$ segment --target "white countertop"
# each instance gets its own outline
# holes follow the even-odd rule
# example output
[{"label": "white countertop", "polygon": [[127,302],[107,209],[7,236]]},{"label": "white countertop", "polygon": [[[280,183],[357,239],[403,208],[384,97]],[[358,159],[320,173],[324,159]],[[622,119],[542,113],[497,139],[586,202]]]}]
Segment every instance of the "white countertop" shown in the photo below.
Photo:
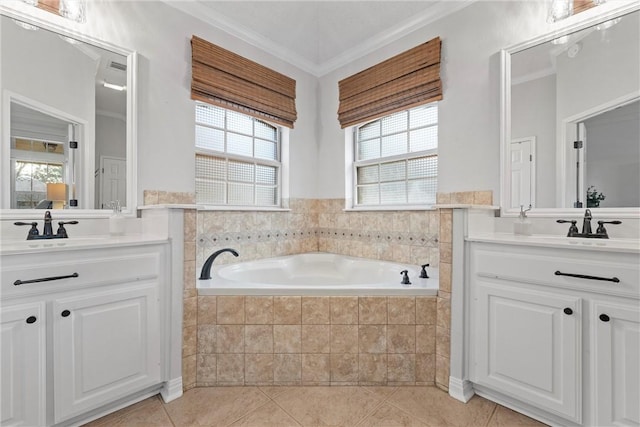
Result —
[{"label": "white countertop", "polygon": [[51,251],[104,248],[109,247],[123,247],[164,243],[168,242],[168,238],[151,235],[135,234],[130,234],[121,236],[96,235],[81,237],[73,237],[61,239],[19,240],[3,240],[0,244],[0,255],[7,255],[24,254]]},{"label": "white countertop", "polygon": [[584,238],[544,235],[537,235],[527,236],[496,232],[494,233],[478,233],[466,237],[466,241],[476,242],[497,243],[514,245],[547,247],[599,251],[640,253],[640,241],[636,239],[610,239]]}]

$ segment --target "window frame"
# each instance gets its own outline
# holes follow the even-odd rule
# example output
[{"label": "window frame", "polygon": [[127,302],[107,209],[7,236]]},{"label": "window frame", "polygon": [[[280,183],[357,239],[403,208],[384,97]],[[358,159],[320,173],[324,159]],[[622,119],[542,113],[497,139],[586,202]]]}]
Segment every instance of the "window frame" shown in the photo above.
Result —
[{"label": "window frame", "polygon": [[[194,161],[199,155],[211,158],[220,159],[226,162],[235,161],[254,165],[253,196],[253,204],[228,204],[229,184],[237,181],[230,181],[227,174],[224,182],[225,186],[225,204],[204,203],[196,201],[198,210],[224,210],[269,211],[288,210],[288,174],[289,170],[288,163],[288,147],[289,133],[287,128],[278,124],[237,111],[199,101],[194,101],[194,113],[198,105],[202,105],[244,115],[252,120],[252,134],[241,132],[232,131],[228,129],[227,117],[225,112],[225,120],[224,129],[197,121],[194,116],[194,131],[198,125],[213,129],[222,130],[224,134],[224,152],[197,146],[197,142],[194,134]],[[244,136],[249,136],[253,139],[265,139],[255,136],[255,124],[257,120],[275,128],[276,132],[276,154],[277,160],[255,157],[255,142],[252,146],[253,156],[248,156],[227,152],[227,133],[232,133]],[[257,185],[255,175],[255,168],[260,165],[276,168],[276,176],[275,195],[277,203],[273,205],[256,205],[256,191]],[[195,181],[199,178],[194,176]]]},{"label": "window frame", "polygon": [[[372,211],[383,210],[431,210],[435,209],[435,197],[437,194],[437,186],[438,174],[436,174],[436,192],[433,203],[381,203],[379,196],[379,204],[358,204],[358,169],[362,167],[386,164],[401,161],[405,161],[405,171],[406,165],[409,160],[426,157],[439,156],[438,152],[439,146],[439,135],[437,140],[438,146],[435,148],[386,156],[382,156],[370,159],[362,160],[358,160],[359,142],[358,133],[361,128],[376,121],[381,121],[385,118],[401,112],[408,112],[414,109],[430,105],[434,105],[439,110],[439,103],[436,101],[421,106],[413,107],[391,113],[373,120],[350,127],[351,131],[346,133],[350,135],[350,155],[350,161],[348,161],[350,168],[350,185],[347,183],[347,189],[350,189],[351,193],[347,195],[347,203],[346,210],[368,210]],[[403,182],[407,183],[411,181],[406,172],[404,179],[383,182]],[[404,132],[409,133],[412,129],[409,126],[398,134]],[[424,126],[425,127],[437,126],[439,131],[439,116],[436,125]],[[378,179],[378,186],[382,182]],[[409,194],[407,190],[405,197]],[[380,134],[380,139],[384,136]]]}]

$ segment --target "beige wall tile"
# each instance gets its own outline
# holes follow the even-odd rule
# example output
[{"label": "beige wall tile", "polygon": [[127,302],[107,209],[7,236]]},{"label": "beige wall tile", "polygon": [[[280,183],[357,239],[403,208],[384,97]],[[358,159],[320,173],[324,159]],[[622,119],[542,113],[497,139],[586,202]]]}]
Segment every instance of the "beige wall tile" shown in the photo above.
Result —
[{"label": "beige wall tile", "polygon": [[387,354],[359,354],[359,371],[358,380],[361,385],[373,384],[384,384],[387,380]]},{"label": "beige wall tile", "polygon": [[436,203],[439,204],[450,204],[451,202],[451,193],[440,193],[440,192],[436,194]]},{"label": "beige wall tile", "polygon": [[217,380],[217,362],[216,364],[217,356],[214,354],[198,354],[197,357],[196,380],[197,384],[206,383],[215,383]]},{"label": "beige wall tile", "polygon": [[416,297],[416,324],[435,324],[437,316],[437,297]]},{"label": "beige wall tile", "polygon": [[388,374],[387,380],[390,382],[415,382],[415,354],[388,354]]},{"label": "beige wall tile", "polygon": [[358,353],[358,325],[331,325],[331,353]]},{"label": "beige wall tile", "polygon": [[273,297],[269,296],[245,296],[245,324],[273,324]]},{"label": "beige wall tile", "polygon": [[217,354],[217,384],[240,385],[244,384],[244,354]]},{"label": "beige wall tile", "polygon": [[451,194],[451,203],[456,204],[473,204],[474,202],[474,192],[472,191],[467,191],[465,192],[455,192]]},{"label": "beige wall tile", "polygon": [[439,237],[439,241],[449,243],[452,241],[452,210],[443,210],[440,214]]},{"label": "beige wall tile", "polygon": [[449,378],[449,358],[441,356],[435,355],[436,368],[435,381],[437,386],[445,390],[448,390]]},{"label": "beige wall tile", "polygon": [[143,204],[146,205],[154,205],[158,204],[158,191],[156,190],[144,190],[143,193]]},{"label": "beige wall tile", "polygon": [[387,353],[415,353],[416,349],[416,325],[387,325]]},{"label": "beige wall tile", "polygon": [[197,218],[195,210],[184,210],[184,242],[195,242],[196,237],[197,233]]},{"label": "beige wall tile", "polygon": [[244,324],[244,296],[217,296],[217,324]]},{"label": "beige wall tile", "polygon": [[301,376],[303,384],[306,383],[330,382],[330,354],[302,354],[302,372]]},{"label": "beige wall tile", "polygon": [[437,300],[437,323],[436,321],[437,326],[446,329],[450,329],[451,313],[451,303],[450,299],[438,297]]},{"label": "beige wall tile", "polygon": [[245,366],[244,370],[245,380],[245,384],[269,384],[273,382],[273,370],[274,354],[245,354]]},{"label": "beige wall tile", "polygon": [[193,326],[197,325],[197,297],[187,298],[183,299],[183,326]]},{"label": "beige wall tile", "polygon": [[183,389],[188,389],[193,387],[196,383],[196,374],[197,358],[196,354],[191,356],[183,357],[182,360],[182,373]]},{"label": "beige wall tile", "polygon": [[450,358],[450,330],[442,327],[437,327],[436,330],[435,345],[435,351],[437,355],[442,356],[446,358]]},{"label": "beige wall tile", "polygon": [[474,204],[479,205],[493,205],[493,193],[490,189],[486,191],[475,191],[474,194]]},{"label": "beige wall tile", "polygon": [[352,382],[358,380],[358,354],[348,354],[330,353],[331,375],[331,382]]},{"label": "beige wall tile", "polygon": [[435,381],[435,354],[416,353],[416,382],[419,382],[433,384]]},{"label": "beige wall tile", "polygon": [[197,344],[197,326],[187,326],[183,328],[183,342],[182,351],[183,357],[189,356],[193,355],[197,353],[196,342]]},{"label": "beige wall tile", "polygon": [[416,325],[416,353],[435,353],[435,332],[436,328],[435,325]]},{"label": "beige wall tile", "polygon": [[195,261],[196,259],[196,243],[193,241],[185,241],[184,244],[184,261]]},{"label": "beige wall tile", "polygon": [[334,324],[358,324],[358,297],[344,296],[346,297],[330,297],[331,323]]},{"label": "beige wall tile", "polygon": [[301,347],[303,353],[330,353],[330,325],[302,325],[302,332]]},{"label": "beige wall tile", "polygon": [[216,353],[216,326],[204,324],[197,326],[197,354],[212,354]]},{"label": "beige wall tile", "polygon": [[244,353],[244,325],[216,325],[216,348],[218,353]]},{"label": "beige wall tile", "polygon": [[274,368],[273,379],[275,384],[293,384],[300,383],[301,379],[301,354],[274,354]]},{"label": "beige wall tile", "polygon": [[330,297],[302,297],[301,303],[302,305],[302,324],[330,324]]},{"label": "beige wall tile", "polygon": [[416,312],[415,297],[388,297],[388,324],[415,324],[416,318],[415,316]]},{"label": "beige wall tile", "polygon": [[439,290],[447,292],[451,292],[451,281],[452,265],[449,263],[441,262],[439,266]]},{"label": "beige wall tile", "polygon": [[301,324],[301,296],[276,296],[273,301],[274,317],[274,324]]},{"label": "beige wall tile", "polygon": [[274,353],[301,353],[301,325],[274,325],[273,328]]},{"label": "beige wall tile", "polygon": [[386,339],[387,329],[387,325],[359,325],[359,353],[387,353],[387,344]]},{"label": "beige wall tile", "polygon": [[359,297],[359,324],[387,324],[387,297]]},{"label": "beige wall tile", "polygon": [[213,296],[198,296],[197,309],[197,320],[199,325],[210,324],[216,324],[217,313],[216,306],[217,297]]},{"label": "beige wall tile", "polygon": [[184,261],[183,264],[183,283],[184,289],[196,289],[196,276],[195,261]]},{"label": "beige wall tile", "polygon": [[244,353],[273,353],[273,326],[269,325],[245,325],[245,344]]}]

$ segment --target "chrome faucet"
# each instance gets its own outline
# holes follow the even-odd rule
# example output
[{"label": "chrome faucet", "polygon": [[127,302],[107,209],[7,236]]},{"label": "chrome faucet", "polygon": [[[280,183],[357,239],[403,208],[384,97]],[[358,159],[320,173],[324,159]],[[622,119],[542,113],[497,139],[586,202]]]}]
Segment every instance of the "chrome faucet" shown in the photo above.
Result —
[{"label": "chrome faucet", "polygon": [[557,220],[556,223],[571,223],[567,236],[568,237],[597,238],[601,238],[608,239],[609,237],[603,224],[621,224],[622,222],[617,220],[611,221],[598,221],[598,227],[595,233],[592,232],[591,221],[593,218],[590,209],[586,209],[584,214],[582,232],[579,232],[576,225],[577,221],[575,220]]},{"label": "chrome faucet", "polygon": [[240,256],[236,250],[229,248],[225,248],[215,252],[211,255],[208,258],[205,262],[202,267],[200,276],[198,280],[206,280],[211,279],[210,271],[214,261],[222,253],[226,252],[230,252],[236,257]]}]

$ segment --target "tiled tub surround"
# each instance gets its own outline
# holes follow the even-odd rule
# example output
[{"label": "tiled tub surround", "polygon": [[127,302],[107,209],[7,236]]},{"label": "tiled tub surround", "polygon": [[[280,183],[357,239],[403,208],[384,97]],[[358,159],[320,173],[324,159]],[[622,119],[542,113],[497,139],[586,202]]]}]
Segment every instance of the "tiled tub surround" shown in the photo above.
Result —
[{"label": "tiled tub surround", "polygon": [[350,297],[252,296],[198,296],[197,329],[183,338],[186,346],[196,344],[196,386],[248,385],[433,385],[435,376],[436,320],[436,297]]},{"label": "tiled tub surround", "polygon": [[[451,255],[451,230],[452,210],[400,212],[343,212],[344,203],[343,199],[327,200],[290,200],[291,212],[265,212],[185,211],[184,294],[183,385],[185,389],[193,388],[196,384],[198,309],[207,304],[212,297],[198,298],[195,287],[196,263],[201,266],[206,251],[213,251],[214,247],[205,240],[197,242],[204,235],[214,236],[217,232],[224,238],[247,232],[260,233],[270,229],[290,230],[294,222],[303,227],[292,230],[295,234],[285,240],[281,235],[251,244],[246,239],[244,246],[234,245],[244,256],[269,257],[319,250],[335,252],[353,256],[362,256],[368,251],[373,254],[370,258],[404,262],[408,253],[413,258],[408,261],[415,264],[423,263],[425,254],[434,249],[436,257],[429,260],[432,265],[440,265],[440,289],[436,302],[437,312],[434,336],[435,346],[435,379],[436,386],[448,389],[449,365],[450,301],[452,260]],[[492,195],[490,191],[455,193],[438,193],[438,204],[465,204],[492,205]],[[145,191],[145,204],[193,203],[193,194],[173,193],[158,191]],[[436,248],[424,245],[420,236],[417,243],[407,244],[405,239],[388,239],[384,232],[398,231],[396,237],[422,235]],[[233,256],[223,256],[217,262],[233,262]],[[368,233],[381,231],[384,240],[378,242],[378,235]],[[433,235],[439,235],[437,244]]]}]

